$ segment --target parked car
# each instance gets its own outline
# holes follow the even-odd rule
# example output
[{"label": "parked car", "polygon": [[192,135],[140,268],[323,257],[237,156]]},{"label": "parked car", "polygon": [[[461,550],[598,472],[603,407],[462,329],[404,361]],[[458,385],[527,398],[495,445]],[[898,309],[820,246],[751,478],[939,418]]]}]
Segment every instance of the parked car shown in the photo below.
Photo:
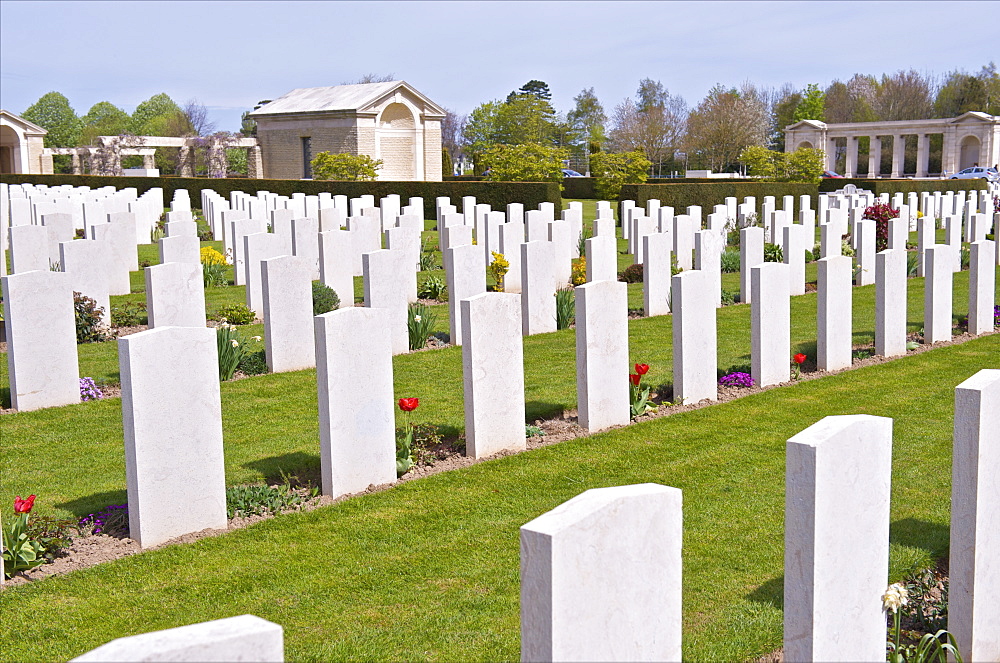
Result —
[{"label": "parked car", "polygon": [[991,182],[996,182],[1000,181],[1000,177],[996,169],[983,167],[975,166],[963,170],[951,176],[951,179],[985,179]]},{"label": "parked car", "polygon": [[574,170],[565,168],[561,170],[565,178],[566,177],[584,177],[586,176]]},{"label": "parked car", "polygon": [[844,177],[832,171],[823,171],[821,176],[823,179],[842,178]]}]

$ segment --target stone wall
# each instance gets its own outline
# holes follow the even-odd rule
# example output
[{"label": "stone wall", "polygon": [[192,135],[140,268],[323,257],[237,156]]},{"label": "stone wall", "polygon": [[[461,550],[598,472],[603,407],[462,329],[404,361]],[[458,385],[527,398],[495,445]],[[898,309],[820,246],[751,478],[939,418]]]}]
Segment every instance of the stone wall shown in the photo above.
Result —
[{"label": "stone wall", "polygon": [[[322,152],[358,154],[359,145],[359,131],[354,125],[353,118],[334,118],[299,117],[290,119],[270,118],[258,122],[258,139],[263,156],[263,177],[270,179],[302,179],[303,173],[302,137],[309,137],[312,157]],[[374,153],[374,140],[372,140],[372,153]]]},{"label": "stone wall", "polygon": [[425,119],[423,134],[424,142],[424,181],[441,181],[443,176],[442,165],[441,122],[435,119]]}]

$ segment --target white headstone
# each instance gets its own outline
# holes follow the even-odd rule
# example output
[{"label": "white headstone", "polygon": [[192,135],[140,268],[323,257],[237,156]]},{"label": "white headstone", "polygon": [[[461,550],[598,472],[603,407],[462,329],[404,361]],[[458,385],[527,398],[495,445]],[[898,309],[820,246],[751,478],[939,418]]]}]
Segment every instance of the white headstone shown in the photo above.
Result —
[{"label": "white headstone", "polygon": [[287,254],[286,245],[282,238],[272,233],[261,232],[243,236],[244,252],[244,264],[246,289],[245,294],[245,303],[259,318],[263,318],[263,294],[261,262],[266,259],[276,257]]},{"label": "white headstone", "polygon": [[681,661],[682,611],[682,491],[654,483],[589,490],[521,527],[521,661]]},{"label": "white headstone", "polygon": [[400,286],[414,273],[407,255],[401,251],[389,250],[385,249],[363,254],[364,290],[365,307],[384,309],[388,311],[387,322],[390,332],[392,354],[406,353],[409,348],[409,338],[407,326],[408,304],[408,290]]},{"label": "white headstone", "polygon": [[469,244],[446,249],[444,253],[444,264],[449,295],[450,338],[452,345],[462,345],[464,338],[460,306],[459,302],[470,297],[486,292],[486,268],[484,256],[478,246]]},{"label": "white headstone", "polygon": [[906,320],[907,304],[906,251],[902,249],[890,249],[876,254],[876,310],[875,333],[875,354],[890,357],[906,354]]},{"label": "white headstone", "polygon": [[575,287],[576,327],[576,360],[578,419],[581,426],[590,432],[628,423],[630,418],[628,375],[629,371],[628,334],[627,284],[618,281],[604,280]]},{"label": "white headstone", "polygon": [[325,285],[333,289],[339,297],[342,307],[352,306],[354,302],[354,281],[352,265],[353,255],[351,244],[352,235],[349,231],[338,229],[324,231],[318,235],[319,243],[320,281]]},{"label": "white headstone", "polygon": [[180,262],[167,262],[145,268],[146,306],[149,328],[173,326],[186,327],[206,327],[206,313],[203,274],[203,268],[200,263]]},{"label": "white headstone", "polygon": [[463,359],[466,455],[476,458],[488,456],[504,450],[520,451],[526,449],[523,350],[521,331],[521,295],[502,293],[484,293],[460,301],[463,335],[462,355]]},{"label": "white headstone", "polygon": [[923,260],[925,274],[924,291],[924,343],[930,344],[939,341],[947,341],[952,339],[953,275],[951,268],[950,248],[944,245],[931,245],[925,249]]},{"label": "white headstone", "polygon": [[203,327],[162,327],[123,337],[118,340],[122,395],[130,537],[144,547],[154,546],[176,537],[209,528],[223,529],[227,527],[225,470],[216,330]]},{"label": "white headstone", "polygon": [[554,263],[555,253],[553,243],[546,241],[530,241],[521,245],[521,304],[522,332],[524,336],[555,331],[557,330],[556,317]]},{"label": "white headstone", "polygon": [[607,280],[617,280],[617,241],[613,235],[600,235],[596,235],[586,240],[585,247],[587,278],[588,282]]},{"label": "white headstone", "polygon": [[159,252],[160,263],[175,262],[200,264],[200,242],[197,236],[182,235],[180,236],[169,236],[161,238],[158,242]]},{"label": "white headstone", "polygon": [[11,274],[15,274],[30,271],[48,271],[50,267],[50,260],[48,250],[48,233],[45,227],[34,225],[19,225],[9,228]]},{"label": "white headstone", "polygon": [[821,370],[832,371],[850,367],[852,360],[852,295],[851,280],[852,262],[850,257],[841,255],[820,259],[817,264],[817,367]]},{"label": "white headstone", "polygon": [[994,330],[994,311],[996,270],[994,265],[995,247],[995,240],[980,240],[970,244],[969,281],[969,299],[968,330],[970,334],[977,335]]},{"label": "white headstone", "polygon": [[892,419],[866,415],[828,416],[788,440],[786,447],[784,619],[784,656],[787,661],[876,661],[885,659],[886,625],[880,598],[886,587],[888,571],[891,463],[892,459]]},{"label": "white headstone", "polygon": [[764,263],[764,229],[759,227],[748,227],[740,230],[740,303],[752,303],[751,272],[752,268]]},{"label": "white headstone", "polygon": [[647,259],[643,267],[643,290],[644,312],[647,317],[663,315],[671,312],[671,253],[670,238],[667,234],[655,233],[646,235],[641,238]]},{"label": "white headstone", "polygon": [[766,386],[788,381],[790,377],[790,328],[789,267],[780,263],[766,262],[751,268],[751,374],[756,386]]},{"label": "white headstone", "polygon": [[674,309],[672,324],[673,360],[673,400],[693,404],[705,399],[717,401],[717,331],[716,308],[713,300],[704,294],[712,282],[707,274],[698,270],[687,270],[672,277],[672,302]]}]

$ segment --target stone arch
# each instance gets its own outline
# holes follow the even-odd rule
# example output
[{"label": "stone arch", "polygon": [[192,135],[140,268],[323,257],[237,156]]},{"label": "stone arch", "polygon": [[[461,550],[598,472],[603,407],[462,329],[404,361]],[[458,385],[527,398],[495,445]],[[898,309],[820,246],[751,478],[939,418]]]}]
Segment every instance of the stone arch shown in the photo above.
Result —
[{"label": "stone arch", "polygon": [[5,174],[21,173],[25,170],[22,160],[22,148],[25,143],[24,136],[19,133],[12,125],[4,124],[0,126],[0,173]]},{"label": "stone arch", "polygon": [[804,148],[809,149],[813,149],[814,145],[808,140],[800,140],[796,146],[796,149],[800,149]]},{"label": "stone arch", "polygon": [[386,180],[415,180],[417,176],[417,151],[416,122],[413,111],[405,104],[397,101],[387,105],[380,114],[377,122],[378,146],[376,158],[383,161],[379,179]]},{"label": "stone arch", "polygon": [[961,139],[960,145],[958,170],[962,170],[971,167],[980,162],[981,143],[978,137],[970,134]]}]

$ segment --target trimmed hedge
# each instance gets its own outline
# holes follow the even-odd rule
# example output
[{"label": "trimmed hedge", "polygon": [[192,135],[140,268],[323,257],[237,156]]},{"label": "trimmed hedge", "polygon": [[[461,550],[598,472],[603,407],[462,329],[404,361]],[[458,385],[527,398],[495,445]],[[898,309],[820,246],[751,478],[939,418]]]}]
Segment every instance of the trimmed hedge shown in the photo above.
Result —
[{"label": "trimmed hedge", "polygon": [[[596,192],[596,178],[590,177],[568,177],[563,179],[563,197],[571,199],[598,199],[599,197]],[[715,184],[721,181],[727,183],[748,182],[753,180],[739,179],[697,178],[650,178],[644,184],[685,184],[702,183]]]},{"label": "trimmed hedge", "polygon": [[711,182],[664,184],[628,184],[623,186],[619,200],[634,200],[637,206],[644,207],[649,199],[659,199],[662,206],[672,206],[678,214],[690,206],[697,205],[702,207],[705,215],[711,213],[714,205],[723,204],[726,197],[735,197],[741,204],[746,196],[754,196],[757,202],[758,212],[765,196],[775,196],[779,201],[783,195],[792,195],[796,197],[796,208],[798,208],[798,196],[809,195],[812,200],[811,208],[816,209],[816,205],[818,193],[816,185],[803,183],[752,182],[740,180],[715,180]]},{"label": "trimmed hedge", "polygon": [[535,209],[543,202],[552,202],[560,210],[562,203],[559,183],[546,182],[494,182],[460,181],[429,182],[419,181],[387,181],[365,182],[274,179],[153,177],[122,177],[87,175],[41,175],[5,174],[0,177],[0,182],[11,184],[33,183],[31,184],[86,186],[96,189],[105,186],[113,186],[117,189],[135,188],[140,195],[151,188],[162,187],[165,201],[170,201],[176,189],[187,189],[195,205],[199,204],[200,190],[210,188],[228,199],[231,191],[241,191],[254,195],[261,190],[288,196],[298,192],[313,195],[323,192],[355,198],[367,194],[373,195],[376,200],[393,193],[398,194],[404,202],[410,197],[424,197],[424,218],[435,218],[435,199],[440,196],[449,196],[453,204],[460,206],[462,196],[475,196],[478,203],[490,204],[493,209],[504,209],[507,204],[515,202],[523,203],[526,209]]}]

